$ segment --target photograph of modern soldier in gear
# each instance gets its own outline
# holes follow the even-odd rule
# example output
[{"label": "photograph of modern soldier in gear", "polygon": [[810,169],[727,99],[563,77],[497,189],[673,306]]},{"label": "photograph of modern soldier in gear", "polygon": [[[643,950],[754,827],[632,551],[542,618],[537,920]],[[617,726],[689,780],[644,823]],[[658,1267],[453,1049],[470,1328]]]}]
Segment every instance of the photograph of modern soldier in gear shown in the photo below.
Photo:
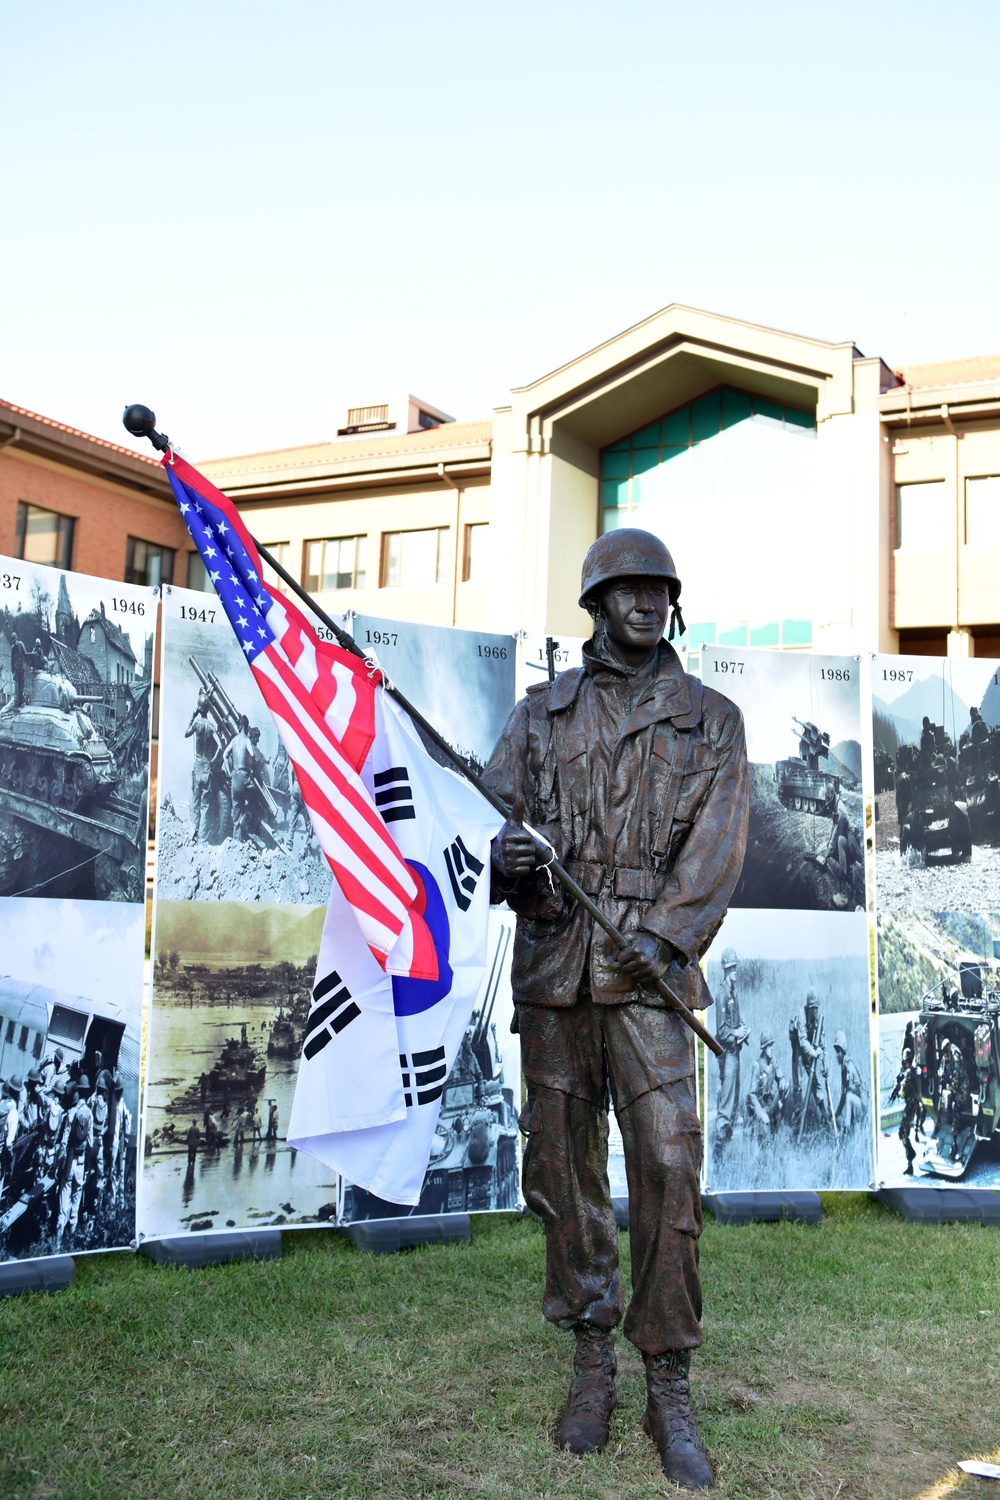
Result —
[{"label": "photograph of modern soldier in gear", "polygon": [[872,1181],[873,1131],[866,914],[817,913],[732,910],[708,957],[708,982],[718,1004],[708,1020],[724,1050],[723,1058],[706,1055],[707,1180],[712,1192],[797,1189],[865,1189]]},{"label": "photograph of modern soldier in gear", "polygon": [[995,904],[1000,864],[1000,662],[979,658],[965,659],[879,656],[871,663],[874,746],[879,771],[875,805],[875,870],[878,905],[881,911],[978,911]]},{"label": "photograph of modern soldier in gear", "polygon": [[609,1085],[624,1146],[629,1185],[633,1294],[624,1318],[624,1334],[644,1355],[648,1395],[644,1422],[668,1476],[693,1489],[711,1486],[714,1476],[689,1408],[689,1359],[702,1340],[699,1274],[701,1130],[697,1112],[693,1036],[650,984],[663,975],[692,1008],[710,1003],[697,962],[720,927],[743,861],[747,812],[747,766],[741,713],[725,696],[684,673],[663,628],[678,619],[681,582],[668,549],[651,533],[622,528],[599,537],[583,561],[581,602],[595,621],[581,667],[532,686],[513,712],[486,769],[489,782],[555,849],[559,860],[629,940],[618,952],[588,914],[553,886],[530,835],[512,818],[493,842],[494,895],[518,912],[512,979],[527,1096],[523,1117],[523,1197],[544,1222],[546,1241],[545,1317],[575,1337],[574,1377],[555,1435],[558,1446],[579,1455],[603,1449],[616,1403],[614,1330],[623,1317],[617,1234],[607,1177]]},{"label": "photograph of modern soldier in gear", "polygon": [[865,909],[865,890],[859,661],[854,657],[705,646],[702,651],[702,681],[729,694],[744,713],[750,769],[750,816],[746,857],[731,905],[738,907],[852,911]]},{"label": "photograph of modern soldier in gear", "polygon": [[312,905],[328,900],[331,873],[312,831],[295,776],[249,667],[215,596],[169,587],[164,590],[157,838],[157,889],[160,900],[250,900]]}]

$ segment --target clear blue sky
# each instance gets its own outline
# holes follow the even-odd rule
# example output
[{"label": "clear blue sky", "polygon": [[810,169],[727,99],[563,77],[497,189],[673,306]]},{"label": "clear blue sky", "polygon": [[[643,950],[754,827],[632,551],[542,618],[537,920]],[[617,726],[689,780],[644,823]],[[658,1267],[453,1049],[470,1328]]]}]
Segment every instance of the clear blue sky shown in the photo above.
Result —
[{"label": "clear blue sky", "polygon": [[203,457],[332,437],[341,403],[410,389],[463,419],[489,414],[513,386],[528,382],[674,300],[831,340],[850,340],[895,364],[1000,351],[997,83],[1000,7],[994,3],[709,4],[505,0],[505,4],[211,0],[150,5],[9,0],[0,7],[0,128],[5,145],[0,200],[0,396],[121,442],[123,404],[143,399],[189,455]]}]

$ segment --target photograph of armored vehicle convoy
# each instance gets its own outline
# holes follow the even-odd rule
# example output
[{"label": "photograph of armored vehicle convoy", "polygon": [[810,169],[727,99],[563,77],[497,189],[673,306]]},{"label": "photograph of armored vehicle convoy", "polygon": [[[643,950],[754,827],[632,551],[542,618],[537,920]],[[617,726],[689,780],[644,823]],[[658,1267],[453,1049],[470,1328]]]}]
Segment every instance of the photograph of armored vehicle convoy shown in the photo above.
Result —
[{"label": "photograph of armored vehicle convoy", "polygon": [[50,592],[50,571],[24,562],[18,590],[30,608],[0,608],[0,894],[140,902],[144,899],[154,601],[151,592],[79,577],[60,576],[55,600]]}]

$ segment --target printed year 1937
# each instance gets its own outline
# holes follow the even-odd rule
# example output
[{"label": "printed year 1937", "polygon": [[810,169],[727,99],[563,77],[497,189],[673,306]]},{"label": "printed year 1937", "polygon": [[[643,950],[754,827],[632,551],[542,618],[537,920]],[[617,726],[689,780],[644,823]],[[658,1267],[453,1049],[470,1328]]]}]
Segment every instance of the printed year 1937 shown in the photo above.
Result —
[{"label": "printed year 1937", "polygon": [[131,600],[126,598],[112,597],[110,602],[113,610],[118,613],[144,616],[146,612],[144,600]]},{"label": "printed year 1937", "polygon": [[12,589],[19,592],[21,576],[5,572],[0,574],[0,585],[5,589]]},{"label": "printed year 1937", "polygon": [[742,661],[723,659],[713,659],[713,666],[716,673],[735,675],[742,675],[744,670],[744,662]]},{"label": "printed year 1937", "polygon": [[908,669],[894,668],[883,668],[883,680],[894,683],[912,682],[913,678],[913,671]]},{"label": "printed year 1937", "polygon": [[208,624],[214,623],[216,613],[215,609],[203,608],[199,609],[191,606],[181,605],[180,613],[182,619]]},{"label": "printed year 1937", "polygon": [[849,682],[852,677],[852,669],[846,668],[820,668],[820,676],[822,681],[832,681]]}]

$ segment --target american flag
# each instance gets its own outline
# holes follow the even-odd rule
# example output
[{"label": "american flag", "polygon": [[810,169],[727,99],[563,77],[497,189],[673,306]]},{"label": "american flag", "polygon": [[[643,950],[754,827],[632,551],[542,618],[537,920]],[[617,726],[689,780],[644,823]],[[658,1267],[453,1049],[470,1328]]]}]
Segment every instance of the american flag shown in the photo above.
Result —
[{"label": "american flag", "polygon": [[175,452],[169,451],[162,462],[181,513],[266,702],[292,764],[317,838],[370,950],[386,972],[418,979],[438,979],[437,958],[421,913],[423,893],[414,873],[403,859],[360,773],[375,738],[375,697],[382,675],[351,652],[322,640],[304,615],[288,600],[270,590],[262,577],[260,557],[232,502]]}]

